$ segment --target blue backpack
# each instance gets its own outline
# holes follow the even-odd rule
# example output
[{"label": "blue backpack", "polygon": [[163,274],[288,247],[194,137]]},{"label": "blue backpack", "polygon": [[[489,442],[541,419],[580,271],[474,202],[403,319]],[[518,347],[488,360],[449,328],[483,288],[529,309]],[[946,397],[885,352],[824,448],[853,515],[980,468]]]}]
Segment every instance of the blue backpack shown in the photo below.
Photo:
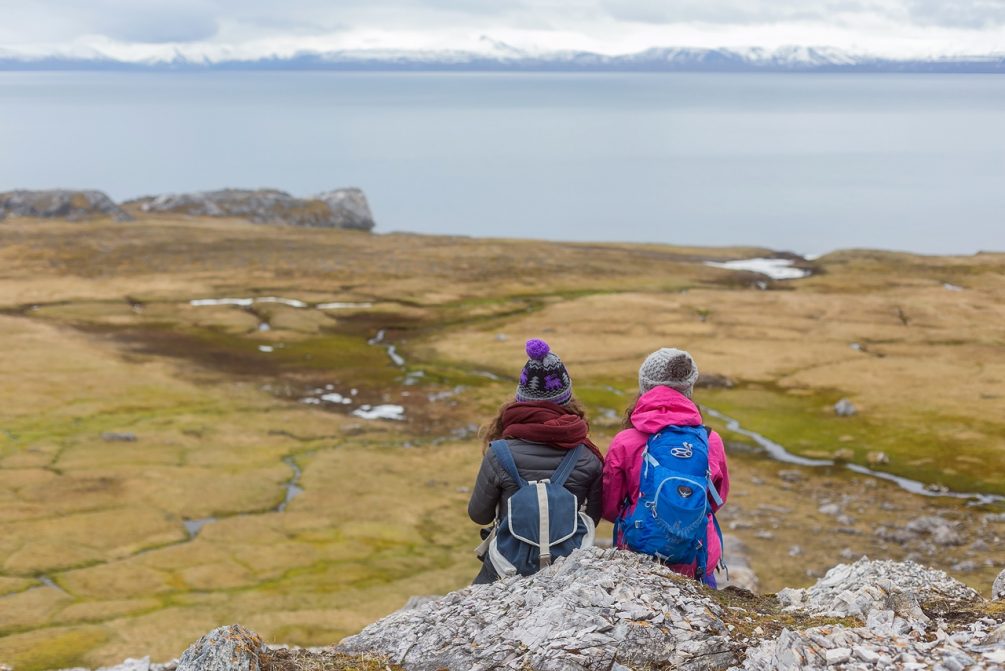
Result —
[{"label": "blue backpack", "polygon": [[520,475],[506,440],[493,441],[490,446],[498,462],[520,488],[510,497],[498,523],[488,549],[488,559],[499,576],[530,575],[551,564],[555,558],[566,556],[575,549],[593,546],[595,529],[592,519],[580,511],[577,497],[563,486],[575,467],[584,446],[578,446],[565,456],[550,478],[528,482]]},{"label": "blue backpack", "polygon": [[[620,531],[624,543],[629,549],[653,556],[667,564],[689,564],[697,562],[695,577],[702,581],[707,571],[707,544],[708,514],[712,512],[708,500],[709,494],[718,506],[723,503],[712,481],[709,466],[708,428],[702,426],[669,426],[649,437],[642,459],[638,502],[629,516],[624,509],[615,526],[615,541]],[[721,532],[713,514],[716,530],[721,540]]]}]

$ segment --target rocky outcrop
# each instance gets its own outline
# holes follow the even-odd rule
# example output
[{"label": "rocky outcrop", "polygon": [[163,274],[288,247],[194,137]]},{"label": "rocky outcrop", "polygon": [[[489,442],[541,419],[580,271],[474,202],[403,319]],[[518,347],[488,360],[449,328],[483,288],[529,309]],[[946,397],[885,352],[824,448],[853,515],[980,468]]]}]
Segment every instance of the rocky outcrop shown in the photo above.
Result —
[{"label": "rocky outcrop", "polygon": [[263,641],[259,636],[240,625],[231,625],[213,630],[201,638],[184,652],[178,662],[176,671],[262,671],[260,656],[268,650]]},{"label": "rocky outcrop", "polygon": [[921,612],[920,604],[926,601],[937,601],[960,609],[982,600],[978,593],[941,571],[922,566],[914,562],[874,561],[863,558],[852,564],[841,564],[833,568],[813,586],[807,589],[784,589],[776,595],[782,606],[789,610],[806,612],[813,615],[852,616],[864,619],[874,610],[893,610],[897,615],[919,621],[927,621],[927,617]]},{"label": "rocky outcrop", "polygon": [[57,218],[75,221],[92,218],[109,216],[121,222],[132,218],[103,192],[91,190],[78,191],[70,190],[16,190],[0,193],[0,220],[10,217],[25,217],[53,219]]},{"label": "rocky outcrop", "polygon": [[890,610],[871,612],[866,626],[853,628],[840,625],[816,627],[797,632],[786,629],[774,640],[766,641],[748,651],[741,669],[749,671],[793,671],[833,669],[850,670],[923,669],[989,671],[1002,669],[1005,662],[1005,626],[990,618],[984,618],[960,628],[951,634],[944,627],[933,627],[931,632],[915,623],[898,617]]},{"label": "rocky outcrop", "polygon": [[229,189],[206,192],[162,195],[138,199],[129,203],[144,212],[182,214],[192,216],[244,218],[252,222],[312,227],[372,230],[375,224],[365,196],[360,189],[348,188],[328,191],[308,199],[297,198],[285,192],[272,189],[247,190]]},{"label": "rocky outcrop", "polygon": [[616,663],[631,667],[668,667],[682,669],[726,668],[735,659],[730,635],[723,618],[723,609],[710,597],[711,592],[637,554],[595,548],[576,552],[546,570],[528,578],[514,577],[458,591],[418,608],[395,613],[342,642],[336,650],[349,653],[374,653],[388,656],[391,662],[413,670],[512,668],[555,669],[609,669]]},{"label": "rocky outcrop", "polygon": [[177,662],[155,668],[146,661],[113,671],[214,671],[290,671],[306,669],[374,670],[392,668],[411,670],[528,669],[595,670],[665,668],[723,671],[913,669],[1000,671],[1005,668],[1005,610],[944,573],[910,562],[860,560],[834,567],[812,587],[763,596],[729,587],[717,593],[673,572],[645,557],[619,550],[593,548],[577,551],[534,576],[469,587],[433,600],[420,599],[329,649],[277,649],[265,645],[257,635],[237,625],[214,630],[192,645]]}]

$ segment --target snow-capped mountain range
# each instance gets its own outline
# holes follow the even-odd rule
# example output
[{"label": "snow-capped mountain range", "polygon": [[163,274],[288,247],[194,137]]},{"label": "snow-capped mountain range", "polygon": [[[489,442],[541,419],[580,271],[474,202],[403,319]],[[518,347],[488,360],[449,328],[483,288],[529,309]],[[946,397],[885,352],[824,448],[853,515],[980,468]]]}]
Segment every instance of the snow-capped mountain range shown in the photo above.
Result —
[{"label": "snow-capped mountain range", "polygon": [[378,71],[431,71],[680,72],[816,71],[825,72],[947,72],[1005,73],[1005,54],[901,60],[852,53],[827,47],[790,46],[772,50],[763,48],[727,49],[657,47],[630,54],[608,55],[585,51],[560,51],[526,50],[483,37],[477,50],[352,50],[310,51],[252,59],[213,59],[192,57],[177,51],[172,58],[134,61],[118,60],[96,51],[85,54],[38,56],[25,56],[0,50],[0,70],[317,70]]}]

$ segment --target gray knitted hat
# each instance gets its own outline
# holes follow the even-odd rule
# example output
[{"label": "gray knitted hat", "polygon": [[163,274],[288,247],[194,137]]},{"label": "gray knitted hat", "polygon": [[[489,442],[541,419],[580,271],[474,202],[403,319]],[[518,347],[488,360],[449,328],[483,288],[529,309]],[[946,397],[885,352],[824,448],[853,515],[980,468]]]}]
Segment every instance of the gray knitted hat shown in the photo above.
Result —
[{"label": "gray knitted hat", "polygon": [[696,363],[688,352],[673,348],[662,348],[648,355],[639,370],[639,387],[641,392],[645,393],[658,386],[664,386],[677,390],[690,398],[699,373]]},{"label": "gray knitted hat", "polygon": [[529,358],[522,371],[516,393],[516,401],[549,401],[560,404],[566,404],[572,397],[572,383],[564,365],[557,355],[550,351],[550,347],[543,340],[531,339],[526,342],[526,352]]}]

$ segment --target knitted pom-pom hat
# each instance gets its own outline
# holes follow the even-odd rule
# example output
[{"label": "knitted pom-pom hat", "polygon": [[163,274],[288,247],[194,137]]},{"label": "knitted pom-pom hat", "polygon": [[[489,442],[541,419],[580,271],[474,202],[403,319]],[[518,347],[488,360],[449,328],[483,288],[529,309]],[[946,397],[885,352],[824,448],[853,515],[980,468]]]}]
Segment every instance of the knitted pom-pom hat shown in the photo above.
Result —
[{"label": "knitted pom-pom hat", "polygon": [[664,386],[677,390],[689,398],[691,397],[694,385],[698,378],[699,373],[696,363],[688,352],[673,348],[662,348],[648,355],[639,370],[639,384],[640,392],[645,393],[658,386]]},{"label": "knitted pom-pom hat", "polygon": [[572,383],[564,364],[543,340],[531,339],[526,342],[526,352],[529,359],[523,368],[516,393],[516,401],[549,401],[561,404],[567,403],[572,397]]}]

